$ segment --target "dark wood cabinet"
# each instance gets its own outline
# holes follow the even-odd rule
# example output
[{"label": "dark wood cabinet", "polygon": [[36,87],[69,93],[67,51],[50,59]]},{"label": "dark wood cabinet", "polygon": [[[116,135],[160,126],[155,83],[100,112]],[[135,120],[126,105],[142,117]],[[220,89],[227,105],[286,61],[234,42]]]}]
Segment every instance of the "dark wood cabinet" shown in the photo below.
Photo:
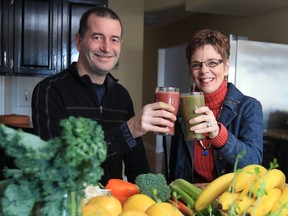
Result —
[{"label": "dark wood cabinet", "polygon": [[78,31],[79,23],[81,17],[84,12],[89,9],[96,6],[108,6],[108,0],[63,0],[63,12],[62,10],[63,16],[63,22],[62,27],[63,25],[62,40],[62,70],[66,68],[74,61],[78,61],[78,52],[75,41],[75,36]]},{"label": "dark wood cabinet", "polygon": [[279,169],[281,170],[285,173],[286,179],[286,183],[288,183],[288,143],[287,141],[285,142],[280,142],[279,145],[279,151],[278,155]]},{"label": "dark wood cabinet", "polygon": [[[288,130],[286,129],[276,129],[272,130],[268,130],[264,135],[263,152],[263,166],[267,168],[270,168],[270,162],[271,162],[275,159],[276,159],[279,166],[278,168],[283,171],[286,176],[288,176]],[[288,183],[288,177],[285,182]]]},{"label": "dark wood cabinet", "polygon": [[59,41],[57,37],[58,33],[57,22],[58,24],[58,17],[59,1],[55,0],[16,0],[12,1],[7,1],[3,6],[3,36],[1,43],[8,48],[2,49],[3,57],[3,66],[0,71],[7,74],[26,75],[47,75],[56,73],[57,69],[57,42]]},{"label": "dark wood cabinet", "polygon": [[107,6],[107,0],[41,0],[6,0],[0,2],[0,74],[11,75],[45,76],[54,74],[64,69],[73,61],[77,60],[78,52],[75,43],[75,34],[78,29],[79,20],[83,12],[88,9],[97,5]]},{"label": "dark wood cabinet", "polygon": [[278,159],[279,146],[277,142],[269,140],[270,139],[264,139],[263,146],[263,158],[262,165],[268,169],[269,167],[270,169],[270,163],[275,159],[279,160]]},{"label": "dark wood cabinet", "polygon": [[10,56],[13,56],[13,49],[11,49],[13,40],[12,39],[10,24],[12,22],[11,19],[13,20],[13,16],[11,16],[11,13],[9,13],[12,9],[10,6],[10,1],[1,1],[0,4],[0,73],[6,73],[10,72],[9,62]]}]

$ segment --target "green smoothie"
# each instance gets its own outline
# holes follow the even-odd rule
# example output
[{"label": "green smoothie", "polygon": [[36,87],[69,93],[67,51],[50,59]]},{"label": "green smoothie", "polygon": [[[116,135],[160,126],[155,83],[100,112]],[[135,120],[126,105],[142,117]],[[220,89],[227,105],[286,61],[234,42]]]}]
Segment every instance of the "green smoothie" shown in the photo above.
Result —
[{"label": "green smoothie", "polygon": [[181,110],[185,126],[185,137],[187,141],[192,140],[200,140],[205,138],[204,134],[197,134],[192,131],[190,131],[191,124],[189,124],[189,120],[197,116],[197,114],[195,114],[194,110],[199,107],[205,106],[205,102],[204,93],[202,92],[190,92],[188,93],[181,93],[180,98],[180,102]]}]

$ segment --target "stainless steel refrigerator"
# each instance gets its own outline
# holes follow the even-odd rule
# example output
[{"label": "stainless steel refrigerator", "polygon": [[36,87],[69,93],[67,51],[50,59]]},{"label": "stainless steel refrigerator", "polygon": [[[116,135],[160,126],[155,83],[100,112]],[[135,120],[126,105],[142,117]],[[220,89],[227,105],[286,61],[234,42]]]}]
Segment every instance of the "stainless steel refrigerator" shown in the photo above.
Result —
[{"label": "stainless steel refrigerator", "polygon": [[288,120],[288,44],[280,44],[246,40],[248,39],[230,35],[231,52],[230,59],[231,63],[228,80],[233,83],[245,94],[254,97],[260,101],[263,107],[264,121],[264,129],[278,128],[280,129],[288,128],[287,122]]}]

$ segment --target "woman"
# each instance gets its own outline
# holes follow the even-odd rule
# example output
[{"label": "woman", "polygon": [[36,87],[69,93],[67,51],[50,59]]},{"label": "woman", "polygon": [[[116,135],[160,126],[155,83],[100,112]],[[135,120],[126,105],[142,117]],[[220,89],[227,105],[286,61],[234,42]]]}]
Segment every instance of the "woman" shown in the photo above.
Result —
[{"label": "woman", "polygon": [[[238,168],[242,167],[248,164],[262,164],[263,138],[263,118],[262,107],[259,101],[251,97],[244,95],[231,83],[227,82],[230,62],[229,58],[230,50],[229,40],[220,32],[207,29],[196,32],[191,41],[186,48],[186,55],[190,70],[191,75],[195,86],[195,91],[200,91],[204,92],[205,98],[205,106],[195,110],[195,112],[201,115],[190,120],[191,127],[190,130],[196,133],[205,133],[205,139],[201,141],[190,141],[186,142],[184,136],[184,124],[180,113],[175,124],[175,134],[172,138],[169,166],[169,181],[179,178],[183,178],[191,182],[210,182],[217,177],[225,173],[233,171],[237,156],[243,154],[240,158],[237,164]],[[201,123],[194,126],[191,125],[196,123]]]}]

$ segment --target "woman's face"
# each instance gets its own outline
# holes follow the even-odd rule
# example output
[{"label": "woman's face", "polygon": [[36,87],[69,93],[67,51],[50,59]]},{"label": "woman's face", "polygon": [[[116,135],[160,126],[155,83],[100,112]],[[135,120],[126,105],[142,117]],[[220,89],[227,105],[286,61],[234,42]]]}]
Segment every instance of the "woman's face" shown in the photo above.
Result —
[{"label": "woman's face", "polygon": [[[228,75],[230,62],[228,58],[225,63],[218,60],[222,60],[220,53],[217,52],[212,45],[204,45],[203,47],[199,47],[194,53],[191,57],[190,64],[190,71],[192,78],[195,83],[197,88],[207,94],[211,93],[217,90],[222,83],[226,76]],[[191,69],[191,64],[197,67],[197,63],[199,66],[199,62],[203,66],[198,69]],[[211,67],[207,67],[204,62],[209,61]]]}]

